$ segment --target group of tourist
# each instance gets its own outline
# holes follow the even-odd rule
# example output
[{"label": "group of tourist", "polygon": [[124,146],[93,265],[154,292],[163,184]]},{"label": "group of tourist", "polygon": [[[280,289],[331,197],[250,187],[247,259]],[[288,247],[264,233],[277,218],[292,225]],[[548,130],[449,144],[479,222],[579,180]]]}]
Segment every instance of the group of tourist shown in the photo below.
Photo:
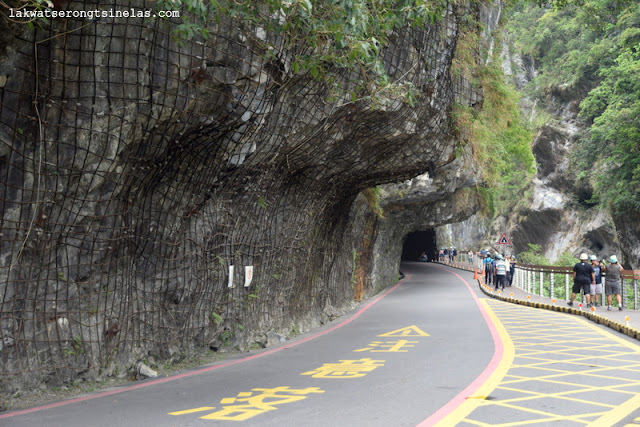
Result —
[{"label": "group of tourist", "polygon": [[[573,284],[571,297],[567,304],[572,306],[577,296],[583,291],[588,307],[598,307],[603,305],[603,290],[607,301],[607,310],[612,310],[612,301],[614,294],[618,304],[618,310],[623,310],[622,303],[620,273],[623,267],[619,264],[616,254],[610,257],[607,266],[604,259],[600,260],[596,255],[589,255],[582,253],[579,258],[580,262],[576,263],[573,269]],[[493,286],[495,290],[502,290],[512,285],[517,262],[516,257],[510,254],[503,255],[499,253],[493,254],[485,250],[478,253],[469,250],[467,254],[469,263],[473,264],[474,257],[479,256],[482,261],[485,277],[485,283]],[[448,248],[444,248],[439,251],[439,262],[455,262],[457,257],[457,249],[452,246]],[[606,276],[606,280],[602,279]]]},{"label": "group of tourist", "polygon": [[567,304],[572,306],[577,295],[582,291],[587,302],[587,307],[594,307],[601,306],[603,290],[603,276],[606,276],[604,290],[607,300],[608,310],[612,310],[612,298],[615,294],[618,305],[618,310],[623,310],[622,304],[621,293],[620,273],[622,269],[615,254],[609,258],[609,265],[605,265],[604,260],[600,261],[595,255],[588,256],[585,252],[580,255],[580,262],[576,263],[573,269],[573,284],[571,297]]},{"label": "group of tourist", "polygon": [[457,261],[457,257],[458,253],[457,248],[453,246],[449,247],[451,248],[444,248],[440,249],[439,254],[439,261],[442,262],[448,262],[452,263]]},{"label": "group of tourist", "polygon": [[482,263],[484,268],[486,284],[493,285],[496,290],[500,289],[503,290],[507,287],[511,287],[515,271],[515,267],[517,262],[516,257],[510,254],[504,255],[498,253],[492,256],[490,253],[482,251],[480,255],[483,259]]}]

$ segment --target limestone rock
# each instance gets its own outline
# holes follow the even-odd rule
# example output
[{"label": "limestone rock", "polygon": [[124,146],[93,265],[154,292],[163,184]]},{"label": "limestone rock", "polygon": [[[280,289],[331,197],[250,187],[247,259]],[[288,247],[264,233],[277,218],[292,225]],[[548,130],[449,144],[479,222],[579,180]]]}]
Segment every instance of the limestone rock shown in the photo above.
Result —
[{"label": "limestone rock", "polygon": [[156,378],[158,375],[156,371],[155,371],[145,364],[141,362],[139,362],[136,366],[137,373],[138,379],[151,378]]}]

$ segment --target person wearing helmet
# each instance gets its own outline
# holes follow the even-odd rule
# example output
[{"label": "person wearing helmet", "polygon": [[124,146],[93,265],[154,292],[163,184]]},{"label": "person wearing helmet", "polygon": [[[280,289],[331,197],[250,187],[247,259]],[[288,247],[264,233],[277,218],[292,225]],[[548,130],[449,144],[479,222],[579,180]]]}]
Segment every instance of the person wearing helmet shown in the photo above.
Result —
[{"label": "person wearing helmet", "polygon": [[605,267],[600,263],[596,255],[591,255],[590,257],[591,265],[594,271],[595,279],[595,284],[590,285],[591,305],[596,307],[601,305],[603,289],[602,280],[602,276],[605,271]]},{"label": "person wearing helmet", "polygon": [[499,253],[496,257],[497,259],[495,265],[494,271],[495,277],[495,288],[497,291],[500,287],[503,291],[507,285],[507,273],[509,270],[509,266],[508,262],[504,260],[504,257]]},{"label": "person wearing helmet", "polygon": [[605,284],[605,293],[607,298],[608,310],[612,310],[612,295],[615,293],[618,304],[618,308],[621,312],[623,310],[621,297],[620,274],[622,268],[619,263],[616,255],[612,255],[609,260],[610,263],[607,269],[607,278]]},{"label": "person wearing helmet", "polygon": [[587,307],[591,305],[590,285],[595,283],[595,276],[593,268],[588,262],[589,258],[585,252],[580,255],[580,262],[575,264],[573,271],[573,282],[574,282],[570,299],[567,303],[567,305],[572,306],[577,294],[583,291],[587,302]]},{"label": "person wearing helmet", "polygon": [[492,266],[493,260],[490,255],[491,254],[487,254],[487,255],[483,262],[484,267],[485,271],[485,280],[488,285],[492,284],[492,278],[493,274]]}]

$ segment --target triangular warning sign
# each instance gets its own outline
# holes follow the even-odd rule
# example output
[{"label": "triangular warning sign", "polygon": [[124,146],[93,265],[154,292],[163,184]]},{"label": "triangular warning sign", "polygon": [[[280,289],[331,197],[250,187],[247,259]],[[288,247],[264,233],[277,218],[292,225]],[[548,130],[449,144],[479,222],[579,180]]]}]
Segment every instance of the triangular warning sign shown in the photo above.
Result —
[{"label": "triangular warning sign", "polygon": [[503,233],[499,241],[498,240],[498,244],[510,244],[510,242],[506,235],[506,234]]},{"label": "triangular warning sign", "polygon": [[429,335],[413,324],[412,326],[407,327],[403,328],[383,334],[377,336],[383,337],[400,336],[404,337],[409,336],[429,336]]}]

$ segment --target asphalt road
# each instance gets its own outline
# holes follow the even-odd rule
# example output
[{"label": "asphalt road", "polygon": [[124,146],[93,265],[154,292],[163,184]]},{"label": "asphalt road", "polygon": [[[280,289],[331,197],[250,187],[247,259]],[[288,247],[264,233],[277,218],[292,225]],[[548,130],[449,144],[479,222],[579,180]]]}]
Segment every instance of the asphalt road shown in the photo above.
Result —
[{"label": "asphalt road", "polygon": [[477,287],[470,274],[433,264],[413,263],[402,267],[408,276],[394,287],[373,300],[365,302],[354,312],[320,329],[259,353],[252,353],[205,368],[160,380],[148,380],[129,387],[82,397],[74,401],[35,410],[0,415],[0,426],[198,426],[243,424],[255,426],[402,426],[431,425],[456,408],[494,371],[502,355],[500,341],[477,296]]}]

